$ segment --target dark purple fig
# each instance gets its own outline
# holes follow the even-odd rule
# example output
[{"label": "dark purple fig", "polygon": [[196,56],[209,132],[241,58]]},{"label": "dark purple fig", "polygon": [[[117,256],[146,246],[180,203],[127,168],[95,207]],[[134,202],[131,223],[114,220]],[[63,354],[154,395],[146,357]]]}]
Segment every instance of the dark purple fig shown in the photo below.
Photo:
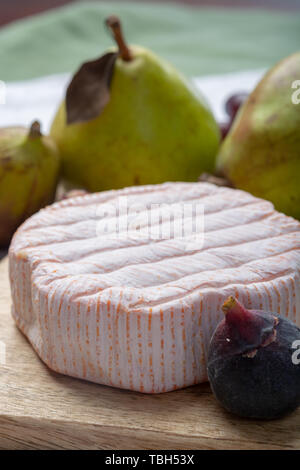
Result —
[{"label": "dark purple fig", "polygon": [[219,123],[219,126],[221,135],[221,139],[224,140],[230,129],[231,125],[232,124],[228,121],[229,122],[223,122]]},{"label": "dark purple fig", "polygon": [[231,122],[233,121],[238,111],[241,106],[246,100],[248,96],[248,94],[244,92],[240,92],[233,95],[226,101],[225,106],[226,113],[227,113],[229,117]]},{"label": "dark purple fig", "polygon": [[241,92],[231,96],[226,102],[225,104],[225,108],[226,112],[229,117],[229,119],[227,122],[223,122],[219,123],[219,125],[222,141],[227,136],[237,113],[242,104],[247,100],[248,94],[243,92]]},{"label": "dark purple fig", "polygon": [[300,329],[292,322],[274,313],[252,310],[248,310],[231,296],[223,305],[223,311],[226,317],[217,327],[211,341],[208,354],[208,376],[213,393],[219,402],[229,411],[242,417],[262,419],[274,419],[294,410],[300,405],[300,363],[297,359],[296,349],[300,344]]}]

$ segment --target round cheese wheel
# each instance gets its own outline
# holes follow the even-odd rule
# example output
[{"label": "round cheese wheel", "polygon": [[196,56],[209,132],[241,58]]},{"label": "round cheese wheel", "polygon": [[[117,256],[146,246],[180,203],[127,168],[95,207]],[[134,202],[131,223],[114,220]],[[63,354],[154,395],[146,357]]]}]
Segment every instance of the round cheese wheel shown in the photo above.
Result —
[{"label": "round cheese wheel", "polygon": [[248,193],[207,183],[166,183],[161,185],[135,187],[87,195],[64,200],[40,211],[25,222],[16,232],[9,251],[11,288],[13,304],[12,313],[18,326],[27,337],[42,360],[52,369],[61,373],[103,384],[148,393],[158,393],[177,389],[207,380],[206,354],[211,336],[222,316],[221,305],[230,294],[238,297],[247,308],[261,309],[283,315],[300,325],[300,223],[275,211],[271,203],[254,197]]}]

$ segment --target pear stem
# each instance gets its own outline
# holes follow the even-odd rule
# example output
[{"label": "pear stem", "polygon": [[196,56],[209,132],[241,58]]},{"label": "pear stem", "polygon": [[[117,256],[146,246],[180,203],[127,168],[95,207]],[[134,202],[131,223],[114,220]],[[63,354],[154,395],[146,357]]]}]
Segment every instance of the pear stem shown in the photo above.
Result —
[{"label": "pear stem", "polygon": [[125,41],[122,30],[121,23],[118,17],[113,15],[107,18],[105,22],[112,32],[115,40],[119,48],[119,53],[121,57],[124,61],[130,61],[133,59],[132,54]]},{"label": "pear stem", "polygon": [[28,138],[33,139],[40,137],[41,137],[42,133],[41,134],[41,129],[39,121],[34,121],[31,125],[28,136]]}]

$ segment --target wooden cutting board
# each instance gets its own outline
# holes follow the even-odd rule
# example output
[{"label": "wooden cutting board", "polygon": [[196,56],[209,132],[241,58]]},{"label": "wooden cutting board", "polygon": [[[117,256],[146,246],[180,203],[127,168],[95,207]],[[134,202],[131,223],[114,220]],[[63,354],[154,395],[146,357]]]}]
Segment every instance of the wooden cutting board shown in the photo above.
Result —
[{"label": "wooden cutting board", "polygon": [[[17,329],[10,315],[10,294],[7,270],[8,265],[7,258],[0,262],[0,340],[6,344],[6,362],[0,365],[0,449],[191,449],[300,449],[300,410],[283,419],[270,422],[251,421],[237,418],[224,411],[216,402],[210,391],[208,383],[173,392],[157,395],[145,395],[98,385],[60,375],[49,370],[39,359],[25,338]],[[3,363],[3,350],[1,357]]]}]

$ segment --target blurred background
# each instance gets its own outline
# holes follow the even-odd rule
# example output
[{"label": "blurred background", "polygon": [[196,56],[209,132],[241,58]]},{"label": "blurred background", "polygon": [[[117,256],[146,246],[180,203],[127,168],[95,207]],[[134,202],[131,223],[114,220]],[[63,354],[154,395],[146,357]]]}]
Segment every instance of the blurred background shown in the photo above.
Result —
[{"label": "blurred background", "polygon": [[[60,6],[76,2],[78,0],[10,0],[9,2],[6,0],[0,0],[1,9],[0,24],[3,25],[18,19],[51,9]],[[195,6],[218,7],[233,7],[256,8],[263,8],[287,10],[300,10],[300,4],[299,0],[215,0],[177,0],[176,3]],[[163,3],[159,0],[154,0],[155,3]],[[145,0],[138,0],[139,3],[147,1]],[[94,0],[99,2],[102,0]],[[166,3],[169,0],[165,0]],[[113,0],[110,1],[112,4]]]},{"label": "blurred background", "polygon": [[128,41],[146,46],[165,57],[189,76],[204,76],[246,70],[251,70],[268,67],[299,48],[300,40],[300,0],[204,0],[150,1],[54,0],[0,0],[0,80],[9,81],[24,80],[58,73],[75,71],[83,61],[97,56],[113,43],[103,23],[106,16],[113,13],[121,16]]},{"label": "blurred background", "polygon": [[225,118],[223,102],[230,93],[237,91],[251,91],[266,69],[300,48],[300,0],[214,0],[140,1],[60,0],[0,0],[0,81],[5,89],[5,106],[0,106],[0,125],[28,124],[37,117],[41,120],[44,132],[48,130],[52,118],[71,76],[83,62],[98,57],[114,43],[104,24],[105,18],[112,13],[120,16],[127,41],[147,47],[169,61],[195,82],[207,98],[219,121]]}]

